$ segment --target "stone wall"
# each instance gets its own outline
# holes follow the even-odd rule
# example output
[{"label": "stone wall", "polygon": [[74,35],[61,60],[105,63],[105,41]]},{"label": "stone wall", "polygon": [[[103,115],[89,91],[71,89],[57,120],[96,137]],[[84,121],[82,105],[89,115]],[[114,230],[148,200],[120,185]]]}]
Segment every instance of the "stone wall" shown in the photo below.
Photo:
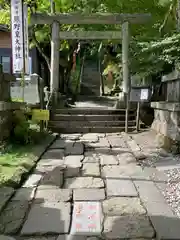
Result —
[{"label": "stone wall", "polygon": [[174,145],[179,145],[180,139],[180,103],[160,102],[154,102],[150,104],[153,109],[154,107],[154,120],[151,127],[154,130],[158,133],[161,139],[161,145],[167,149],[171,151],[173,147],[174,149]]},{"label": "stone wall", "polygon": [[0,73],[0,142],[1,142],[7,139],[9,136],[11,132],[12,126],[12,111],[17,108],[19,104],[15,103],[11,103],[10,84],[11,80],[14,80],[14,77],[8,74],[6,74]]}]

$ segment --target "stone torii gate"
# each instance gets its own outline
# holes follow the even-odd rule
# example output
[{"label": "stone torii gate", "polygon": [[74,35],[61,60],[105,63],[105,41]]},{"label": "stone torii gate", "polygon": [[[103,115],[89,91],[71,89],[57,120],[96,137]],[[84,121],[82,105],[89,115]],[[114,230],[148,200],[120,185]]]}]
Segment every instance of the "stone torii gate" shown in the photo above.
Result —
[{"label": "stone torii gate", "polygon": [[[129,51],[129,24],[139,24],[146,23],[151,18],[151,14],[129,14],[107,13],[94,13],[90,15],[85,15],[78,13],[69,13],[51,14],[37,13],[31,15],[31,24],[52,24],[52,29],[51,52],[51,72],[50,89],[51,93],[59,91],[58,90],[59,74],[59,51],[60,39],[118,39],[122,38],[122,53],[123,75],[123,92],[128,95],[130,88],[129,63],[128,55]],[[118,24],[122,24],[122,32],[112,31],[88,31],[60,32],[60,24]]]}]

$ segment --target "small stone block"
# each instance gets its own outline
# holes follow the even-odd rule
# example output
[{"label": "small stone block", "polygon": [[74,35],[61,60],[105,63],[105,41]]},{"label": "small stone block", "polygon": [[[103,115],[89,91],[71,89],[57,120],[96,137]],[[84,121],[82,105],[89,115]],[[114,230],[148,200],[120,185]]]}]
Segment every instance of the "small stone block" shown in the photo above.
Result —
[{"label": "small stone block", "polygon": [[113,166],[104,166],[102,169],[102,176],[105,178],[114,178],[118,179],[116,178],[123,179],[130,179],[130,175],[127,173],[123,172],[123,170],[120,166],[116,166],[112,165]]},{"label": "small stone block", "polygon": [[132,181],[130,180],[111,179],[107,179],[107,196],[119,196],[130,197],[134,197],[138,196],[138,194],[134,185]]},{"label": "small stone block", "polygon": [[104,200],[105,198],[105,193],[104,189],[76,189],[74,190],[73,191],[73,197],[74,201],[95,201]]},{"label": "small stone block", "polygon": [[154,234],[154,231],[147,216],[135,216],[130,215],[126,216],[116,216],[108,217],[105,219],[104,226],[104,234],[106,238],[111,240],[114,239],[122,239],[141,238],[153,238]]},{"label": "small stone block", "polygon": [[99,163],[100,159],[99,161],[99,157],[98,154],[94,153],[94,151],[88,151],[90,152],[85,152],[84,156],[85,155],[84,161],[83,159],[83,163]]},{"label": "small stone block", "polygon": [[55,240],[87,240],[87,237],[85,236],[81,236],[77,235],[79,236],[68,234],[70,235],[59,235],[59,237]]},{"label": "small stone block", "polygon": [[115,197],[103,201],[103,213],[104,211],[105,215],[112,216],[116,216],[133,215],[142,215],[146,214],[146,210],[145,209],[142,205],[139,198],[133,197]]},{"label": "small stone block", "polygon": [[136,159],[133,154],[129,152],[124,152],[126,153],[122,153],[118,154],[117,158],[118,158],[120,166],[121,165],[132,164],[136,164]]},{"label": "small stone block", "polygon": [[16,234],[22,226],[24,218],[28,210],[29,205],[28,201],[10,201],[7,206],[4,210],[0,216],[0,232],[6,234]]},{"label": "small stone block", "polygon": [[42,175],[40,174],[33,174],[29,176],[29,177],[23,186],[23,187],[28,188],[33,188],[37,186],[42,178]]},{"label": "small stone block", "polygon": [[84,142],[89,142],[93,143],[98,142],[98,138],[99,139],[97,134],[91,133],[87,133],[89,134],[85,134],[79,139]]},{"label": "small stone block", "polygon": [[75,189],[82,188],[102,188],[104,187],[104,183],[102,179],[101,178],[87,177],[79,177],[75,178],[67,178],[65,182],[65,188]]},{"label": "small stone block", "polygon": [[68,178],[73,177],[79,177],[80,175],[80,167],[76,167],[70,168],[68,167],[64,170],[65,178],[67,178],[70,177]]},{"label": "small stone block", "polygon": [[68,143],[68,141],[67,143],[65,139],[58,139],[49,147],[52,149],[64,149]]},{"label": "small stone block", "polygon": [[60,187],[62,187],[63,183],[63,173],[59,168],[55,168],[53,171],[49,172],[48,172],[45,174],[40,182],[40,184],[45,185],[52,185]]},{"label": "small stone block", "polygon": [[42,157],[41,159],[43,160],[46,159],[51,159],[51,160],[55,159],[59,159],[59,160],[63,159],[64,155],[64,150],[62,149],[52,149],[50,150],[49,150],[46,152],[45,153]]},{"label": "small stone block", "polygon": [[109,154],[110,155],[106,154],[108,155],[103,154],[105,155],[100,155],[100,161],[101,165],[118,165],[118,161],[116,157],[116,156]]},{"label": "small stone block", "polygon": [[101,204],[100,202],[75,202],[73,212],[73,217],[72,221],[71,234],[78,235],[84,235],[88,236],[97,235],[101,235],[102,227],[102,220],[103,220]]},{"label": "small stone block", "polygon": [[13,194],[14,193],[14,189],[10,187],[1,187],[0,190],[0,213],[1,211],[7,202]]},{"label": "small stone block", "polygon": [[58,202],[60,203],[50,202],[45,202],[41,204],[34,204],[31,209],[28,216],[26,221],[21,231],[21,235],[36,235],[55,234],[68,233],[70,225],[70,203],[66,203]]},{"label": "small stone block", "polygon": [[82,175],[85,176],[100,176],[100,171],[99,164],[97,163],[84,163],[83,166],[82,171]]},{"label": "small stone block", "polygon": [[81,162],[84,158],[84,155],[68,155],[70,156],[66,156],[65,159],[64,164],[68,166],[75,166],[80,167],[81,166]]},{"label": "small stone block", "polygon": [[76,142],[71,146],[66,146],[65,150],[65,154],[68,155],[82,155],[84,151],[84,145],[80,142]]},{"label": "small stone block", "polygon": [[38,188],[36,192],[35,199],[33,200],[37,203],[40,203],[45,201],[54,202],[67,202],[71,200],[72,196],[72,191],[69,189],[62,189],[56,188],[52,189],[48,188],[41,189],[43,188]]},{"label": "small stone block", "polygon": [[45,167],[43,168],[47,169],[51,167],[53,168],[54,166],[54,168],[57,167],[63,167],[64,165],[64,159],[44,159],[43,161],[43,159],[39,161],[37,165],[36,169],[41,168]]},{"label": "small stone block", "polygon": [[36,188],[20,188],[16,193],[12,200],[20,201],[24,201],[28,200],[26,201],[31,201],[34,197],[35,196],[35,192]]}]

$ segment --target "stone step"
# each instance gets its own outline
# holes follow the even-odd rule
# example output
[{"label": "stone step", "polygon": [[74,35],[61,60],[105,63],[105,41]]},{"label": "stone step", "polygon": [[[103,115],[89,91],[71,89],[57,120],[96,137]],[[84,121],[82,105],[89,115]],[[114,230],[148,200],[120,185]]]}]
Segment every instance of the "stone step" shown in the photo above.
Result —
[{"label": "stone step", "polygon": [[[73,133],[109,133],[124,132],[125,130],[125,128],[123,127],[93,127],[95,128],[89,127],[81,127],[65,128],[67,127],[61,128],[53,127],[49,127],[50,130],[55,133],[70,133],[68,134]],[[129,132],[133,132],[135,129],[135,127],[129,127],[128,130]]]},{"label": "stone step", "polygon": [[[100,108],[74,108],[60,109],[56,109],[54,110],[54,114],[61,114],[76,115],[80,114],[85,115],[123,115],[121,114],[125,115],[125,109],[120,109],[116,110],[116,109],[103,109],[99,107]],[[129,113],[131,115],[136,115],[134,111],[132,110],[130,110]]]},{"label": "stone step", "polygon": [[[89,121],[125,121],[125,116],[124,114],[116,115],[88,115],[80,114],[76,115],[64,114],[54,114],[54,115],[52,119],[53,120],[59,121],[57,120],[66,121],[70,121],[68,120],[75,121],[84,121],[82,120]],[[134,114],[130,114],[128,119],[132,121],[133,120],[135,120],[136,116]]]},{"label": "stone step", "polygon": [[[49,125],[52,126],[54,126],[60,128],[64,128],[64,127],[68,128],[72,128],[77,126],[80,127],[86,126],[87,127],[115,127],[113,126],[121,127],[125,127],[125,121],[85,121],[75,121],[71,120],[71,116],[68,121],[49,121]],[[130,126],[135,126],[136,122],[137,121],[129,121],[128,124]]]}]

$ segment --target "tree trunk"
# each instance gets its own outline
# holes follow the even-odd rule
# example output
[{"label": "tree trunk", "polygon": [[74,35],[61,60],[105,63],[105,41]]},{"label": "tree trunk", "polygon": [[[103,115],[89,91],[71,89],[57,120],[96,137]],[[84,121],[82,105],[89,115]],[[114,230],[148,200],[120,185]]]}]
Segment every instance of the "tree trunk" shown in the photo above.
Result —
[{"label": "tree trunk", "polygon": [[177,32],[180,32],[180,0],[177,0]]}]

